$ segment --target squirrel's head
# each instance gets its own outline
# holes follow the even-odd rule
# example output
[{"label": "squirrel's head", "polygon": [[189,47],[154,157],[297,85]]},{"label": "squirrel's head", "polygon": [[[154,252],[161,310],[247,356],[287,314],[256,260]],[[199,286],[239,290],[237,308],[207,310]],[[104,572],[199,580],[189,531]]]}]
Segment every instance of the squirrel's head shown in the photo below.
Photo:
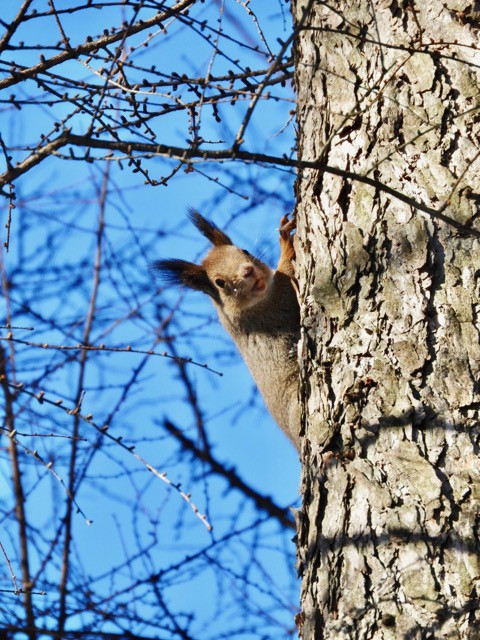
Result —
[{"label": "squirrel's head", "polygon": [[196,210],[191,210],[190,219],[200,232],[214,245],[199,265],[188,261],[175,259],[157,261],[154,265],[162,274],[163,278],[172,283],[181,284],[208,294],[217,306],[222,308],[227,315],[232,316],[239,314],[263,300],[269,292],[272,278],[272,271],[268,266],[245,250],[236,247],[228,236],[213,223],[202,216]]}]

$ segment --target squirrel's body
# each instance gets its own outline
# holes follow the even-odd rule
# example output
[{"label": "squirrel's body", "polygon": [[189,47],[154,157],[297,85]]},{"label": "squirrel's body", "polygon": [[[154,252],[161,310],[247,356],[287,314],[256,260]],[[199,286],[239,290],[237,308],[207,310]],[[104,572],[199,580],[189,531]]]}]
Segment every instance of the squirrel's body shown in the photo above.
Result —
[{"label": "squirrel's body", "polygon": [[294,251],[291,234],[295,225],[285,217],[281,219],[280,233],[281,256],[275,271],[246,251],[235,246],[227,235],[195,211],[190,215],[194,224],[214,245],[200,265],[181,260],[165,260],[157,262],[156,266],[171,280],[202,291],[210,296],[218,312],[220,321],[236,343],[273,417],[295,446],[299,449],[300,409],[298,395],[298,376],[297,346],[300,326],[299,307],[293,283],[293,264]]}]

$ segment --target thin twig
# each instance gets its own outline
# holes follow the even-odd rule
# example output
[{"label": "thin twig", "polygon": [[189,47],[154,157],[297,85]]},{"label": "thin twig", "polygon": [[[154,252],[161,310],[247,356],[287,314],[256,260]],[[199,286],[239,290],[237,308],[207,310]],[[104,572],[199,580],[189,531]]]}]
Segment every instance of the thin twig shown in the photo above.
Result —
[{"label": "thin twig", "polygon": [[199,363],[188,357],[183,357],[169,354],[166,352],[159,352],[152,350],[145,350],[135,349],[130,346],[123,347],[107,346],[103,344],[97,345],[87,345],[83,344],[71,345],[54,345],[47,343],[39,343],[15,338],[10,332],[7,336],[0,337],[0,341],[13,342],[36,348],[65,351],[107,352],[122,353],[131,353],[151,356],[155,356],[174,360],[174,361],[193,365],[201,368],[221,377],[224,376],[222,372],[213,369],[205,363]]},{"label": "thin twig", "polygon": [[18,586],[16,579],[11,563],[2,543],[0,541],[0,547],[4,555],[7,565],[9,569],[12,580],[14,587],[14,591],[15,595],[19,595],[21,591]]},{"label": "thin twig", "polygon": [[171,16],[176,15],[185,11],[198,0],[181,0],[181,1],[150,18],[146,20],[140,20],[135,24],[128,27],[94,40],[88,41],[76,47],[65,50],[53,57],[42,61],[38,64],[28,68],[22,69],[17,69],[9,76],[0,81],[0,90],[16,84],[28,78],[32,78],[40,74],[69,60],[77,59],[80,55],[88,55],[92,53],[124,39],[126,35],[131,36],[148,29],[163,22]]},{"label": "thin twig", "polygon": [[[20,443],[16,437],[17,433],[16,431],[9,431],[8,437],[15,440],[16,444],[22,448],[26,454],[31,456],[45,468],[60,484],[68,497],[77,508],[77,513],[80,513],[84,518],[87,525],[93,524],[92,522],[86,515],[78,503],[74,495],[70,491],[62,478],[53,467],[53,462],[46,462],[40,455],[37,450],[32,450]],[[86,441],[85,439],[77,436],[75,437],[69,437],[70,440],[74,438],[78,441]]]},{"label": "thin twig", "polygon": [[24,1],[15,17],[10,23],[7,28],[4,34],[0,40],[0,53],[7,47],[8,43],[18,27],[21,24],[25,14],[33,0],[24,0]]},{"label": "thin twig", "polygon": [[78,407],[70,408],[63,406],[63,401],[58,401],[50,400],[43,391],[36,393],[28,390],[23,383],[14,384],[10,383],[0,375],[0,383],[14,389],[16,392],[25,394],[35,399],[42,404],[44,403],[58,408],[69,415],[77,415],[79,419],[92,427],[100,434],[125,450],[157,477],[177,492],[187,503],[195,514],[203,523],[210,532],[213,528],[205,516],[201,514],[198,508],[191,500],[191,494],[185,492],[181,489],[181,485],[170,480],[167,476],[167,472],[160,472],[144,458],[135,452],[135,446],[125,444],[121,437],[115,437],[108,432],[109,426],[108,424],[101,426],[93,420],[93,416],[90,414],[84,415],[79,412]]}]

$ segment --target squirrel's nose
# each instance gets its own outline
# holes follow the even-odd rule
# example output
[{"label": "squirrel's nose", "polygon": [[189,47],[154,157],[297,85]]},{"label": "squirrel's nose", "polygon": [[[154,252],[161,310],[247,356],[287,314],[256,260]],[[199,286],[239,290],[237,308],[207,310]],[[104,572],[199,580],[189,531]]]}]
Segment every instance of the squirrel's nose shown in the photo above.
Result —
[{"label": "squirrel's nose", "polygon": [[248,277],[252,275],[254,272],[254,266],[250,264],[244,264],[243,267],[243,275],[244,277]]}]

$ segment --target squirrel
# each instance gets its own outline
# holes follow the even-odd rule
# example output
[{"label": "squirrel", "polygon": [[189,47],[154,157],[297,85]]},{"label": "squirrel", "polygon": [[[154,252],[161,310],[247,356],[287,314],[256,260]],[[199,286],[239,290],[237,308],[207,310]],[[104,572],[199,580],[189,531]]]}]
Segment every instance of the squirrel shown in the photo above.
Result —
[{"label": "squirrel", "polygon": [[281,253],[277,268],[273,270],[246,250],[237,247],[226,233],[195,210],[191,210],[189,217],[197,229],[214,245],[200,264],[178,259],[159,260],[152,266],[160,271],[164,281],[174,284],[180,284],[207,294],[216,308],[221,323],[233,339],[241,353],[257,385],[272,416],[297,449],[300,449],[300,404],[298,396],[299,370],[297,355],[297,345],[300,335],[300,312],[295,286],[293,260],[295,256],[292,233],[295,229],[295,221],[286,215],[281,218],[279,232]]}]

